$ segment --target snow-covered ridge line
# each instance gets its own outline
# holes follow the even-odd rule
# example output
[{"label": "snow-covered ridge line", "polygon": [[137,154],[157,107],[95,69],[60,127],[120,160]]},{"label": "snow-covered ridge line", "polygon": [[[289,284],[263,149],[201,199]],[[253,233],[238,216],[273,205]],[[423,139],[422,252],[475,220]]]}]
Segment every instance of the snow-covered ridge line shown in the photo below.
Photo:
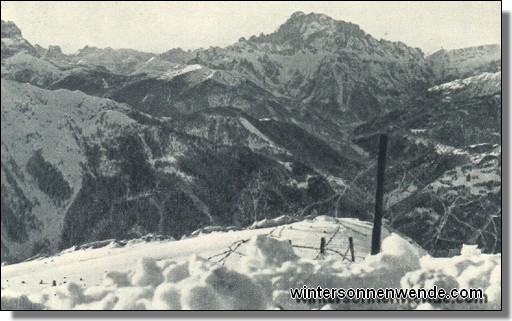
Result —
[{"label": "snow-covered ridge line", "polygon": [[192,64],[194,65],[177,66],[161,74],[158,78],[158,79],[165,80],[169,80],[177,76],[197,70],[203,68],[201,65],[197,64]]},{"label": "snow-covered ridge line", "polygon": [[[394,233],[390,235],[385,231],[382,252],[374,256],[367,255],[371,225],[354,219],[337,219],[323,216],[294,223],[268,228],[223,233],[215,232],[194,238],[192,248],[189,239],[179,241],[135,244],[130,247],[89,249],[43,260],[2,267],[2,309],[16,308],[75,309],[81,310],[98,309],[197,309],[202,310],[225,309],[401,309],[499,309],[501,305],[501,255],[482,254],[474,247],[465,246],[460,256],[449,258],[431,258],[420,248]],[[312,287],[380,287],[413,288],[438,286],[443,288],[454,287],[462,288],[473,287],[483,288],[488,298],[488,304],[397,304],[324,303],[303,303],[290,299],[289,288],[304,286]],[[329,248],[341,250],[345,247],[344,239],[353,236],[357,255],[356,261],[352,262],[333,252],[320,255],[315,247],[320,236],[329,238]],[[305,245],[312,245],[313,249],[302,249]],[[50,286],[57,275],[56,286]],[[83,262],[76,262],[80,256]]]},{"label": "snow-covered ridge line", "polygon": [[444,92],[446,94],[463,89],[470,86],[475,86],[474,90],[478,89],[478,92],[472,94],[481,96],[495,94],[493,93],[501,92],[501,71],[495,73],[485,72],[479,75],[462,79],[458,79],[429,88],[427,92]]}]

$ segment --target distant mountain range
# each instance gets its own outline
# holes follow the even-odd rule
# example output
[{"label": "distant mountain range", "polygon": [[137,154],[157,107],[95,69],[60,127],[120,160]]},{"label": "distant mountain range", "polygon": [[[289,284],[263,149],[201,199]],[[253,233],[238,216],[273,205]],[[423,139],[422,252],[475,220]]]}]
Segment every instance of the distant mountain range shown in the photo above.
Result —
[{"label": "distant mountain range", "polygon": [[208,225],[247,226],[260,219],[288,215],[300,216],[322,214],[371,220],[373,214],[375,163],[378,133],[388,133],[390,139],[386,186],[386,223],[408,235],[434,255],[456,253],[462,243],[477,244],[487,252],[501,252],[501,49],[499,45],[440,51],[426,57],[421,50],[401,43],[375,39],[352,23],[334,20],[325,15],[297,12],[272,34],[242,38],[234,45],[189,51],[173,49],[161,54],[142,53],[134,50],[86,47],[71,55],[65,55],[57,45],[44,48],[26,41],[14,23],[1,21],[2,116],[1,151],[2,261],[14,262],[74,245],[103,239],[139,237],[150,232],[170,235],[176,238]]}]

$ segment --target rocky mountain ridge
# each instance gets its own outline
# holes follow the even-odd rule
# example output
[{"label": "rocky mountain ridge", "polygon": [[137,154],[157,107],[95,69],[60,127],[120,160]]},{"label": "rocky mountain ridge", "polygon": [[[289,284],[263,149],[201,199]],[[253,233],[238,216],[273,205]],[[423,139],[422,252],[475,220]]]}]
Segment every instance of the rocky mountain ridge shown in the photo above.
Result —
[{"label": "rocky mountain ridge", "polygon": [[227,47],[185,51],[176,49],[157,55],[126,49],[118,50],[87,47],[73,55],[64,55],[57,45],[47,49],[29,44],[14,24],[2,22],[2,260],[15,261],[37,254],[100,239],[137,237],[152,232],[168,234],[176,238],[207,225],[249,225],[256,220],[284,215],[299,216],[321,214],[372,219],[376,136],[382,132],[390,134],[390,156],[386,202],[389,224],[409,235],[433,254],[457,251],[462,242],[472,242],[491,252],[500,251],[501,183],[501,63],[493,46],[441,52],[425,57],[419,49],[384,40],[377,40],[353,24],[334,20],[325,15],[296,13],[272,34],[249,37]]}]

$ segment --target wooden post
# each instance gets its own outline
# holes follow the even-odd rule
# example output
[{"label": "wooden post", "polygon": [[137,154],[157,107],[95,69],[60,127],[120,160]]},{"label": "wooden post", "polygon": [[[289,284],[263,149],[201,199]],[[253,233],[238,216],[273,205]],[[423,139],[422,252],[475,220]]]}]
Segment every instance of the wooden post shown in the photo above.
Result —
[{"label": "wooden post", "polygon": [[379,148],[377,166],[377,177],[376,198],[374,220],[372,235],[372,240],[371,255],[375,255],[380,252],[381,242],[381,236],[382,220],[383,192],[385,172],[386,161],[387,143],[388,138],[386,134],[381,134],[379,140]]},{"label": "wooden post", "polygon": [[324,237],[321,237],[320,248],[320,254],[325,254],[325,247],[326,241]]},{"label": "wooden post", "polygon": [[354,248],[353,241],[353,237],[349,237],[349,247],[351,254],[351,258],[352,262],[355,262]]}]

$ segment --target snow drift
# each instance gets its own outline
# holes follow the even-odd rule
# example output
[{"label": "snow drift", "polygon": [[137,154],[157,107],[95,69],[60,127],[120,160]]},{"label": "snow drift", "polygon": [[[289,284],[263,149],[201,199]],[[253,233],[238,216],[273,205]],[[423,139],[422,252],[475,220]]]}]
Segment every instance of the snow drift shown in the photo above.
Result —
[{"label": "snow drift", "polygon": [[[132,270],[125,272],[106,272],[101,285],[85,287],[73,282],[47,288],[40,294],[16,293],[2,289],[2,309],[76,309],[80,310],[99,309],[141,310],[145,309],[164,310],[188,309],[199,310],[231,309],[238,310],[282,309],[439,309],[501,309],[501,255],[482,254],[475,247],[465,246],[461,255],[449,258],[436,258],[421,255],[421,249],[394,233],[383,240],[382,252],[355,263],[347,263],[335,256],[312,259],[297,256],[290,242],[265,235],[254,235],[246,244],[246,250],[240,264],[229,268],[193,254],[187,261],[177,262],[170,260],[157,262],[151,258],[140,258]],[[312,287],[375,288],[397,287],[408,288],[431,287],[435,285],[446,288],[480,287],[484,290],[488,298],[487,304],[437,304],[431,303],[419,304],[370,304],[335,302],[326,303],[298,302],[290,298],[289,288],[304,286]]]}]

